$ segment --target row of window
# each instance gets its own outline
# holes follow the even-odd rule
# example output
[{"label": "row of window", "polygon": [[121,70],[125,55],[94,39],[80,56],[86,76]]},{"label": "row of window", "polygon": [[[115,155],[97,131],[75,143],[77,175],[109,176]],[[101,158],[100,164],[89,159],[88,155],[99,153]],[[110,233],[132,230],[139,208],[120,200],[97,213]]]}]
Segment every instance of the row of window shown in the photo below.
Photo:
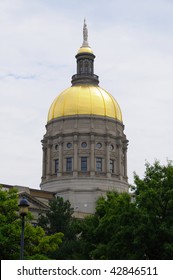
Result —
[{"label": "row of window", "polygon": [[[81,170],[82,172],[86,172],[87,170],[87,157],[81,157]],[[66,160],[66,170],[67,172],[71,172],[72,170],[72,157],[67,157]],[[98,157],[97,159],[96,157],[96,171],[98,172],[102,172],[102,161],[103,159]],[[113,173],[114,173],[114,160],[110,159],[110,172]],[[55,162],[55,172],[56,174],[59,170],[59,159],[56,159]]]},{"label": "row of window", "polygon": [[[86,142],[82,142],[81,145],[82,148],[86,148],[87,147],[87,143]],[[72,148],[72,143],[70,142],[69,141],[66,145],[67,148]],[[102,145],[99,141],[96,145],[97,148],[100,149],[102,148]],[[114,147],[111,143],[110,149],[113,150],[114,148]],[[56,144],[55,147],[56,151],[58,148],[58,144]]]}]

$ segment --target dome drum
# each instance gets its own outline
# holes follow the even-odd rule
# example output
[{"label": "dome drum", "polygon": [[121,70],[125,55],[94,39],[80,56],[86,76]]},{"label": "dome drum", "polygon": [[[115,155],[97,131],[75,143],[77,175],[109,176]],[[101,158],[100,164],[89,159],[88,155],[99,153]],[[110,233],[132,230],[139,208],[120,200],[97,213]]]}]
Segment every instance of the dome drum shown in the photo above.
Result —
[{"label": "dome drum", "polygon": [[[66,177],[79,178],[84,176],[87,181],[89,177],[93,177],[111,178],[112,181],[119,179],[127,185],[127,172],[126,151],[128,142],[123,132],[123,124],[115,119],[97,116],[73,116],[71,117],[61,117],[49,122],[47,125],[47,131],[42,142],[44,153],[42,183],[43,183],[56,179],[57,183]],[[71,165],[70,169],[67,169],[67,157],[71,160]],[[58,167],[56,170],[55,163],[58,159]]]}]

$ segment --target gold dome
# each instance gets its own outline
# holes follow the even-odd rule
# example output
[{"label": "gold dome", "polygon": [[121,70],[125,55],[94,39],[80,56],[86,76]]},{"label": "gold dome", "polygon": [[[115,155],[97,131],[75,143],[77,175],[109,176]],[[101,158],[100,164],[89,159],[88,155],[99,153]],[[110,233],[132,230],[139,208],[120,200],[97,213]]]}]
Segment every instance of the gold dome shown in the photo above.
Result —
[{"label": "gold dome", "polygon": [[56,98],[53,102],[49,110],[48,117],[48,122],[59,117],[78,115],[95,115],[108,117],[116,119],[122,122],[122,115],[121,110],[118,104],[114,98],[107,91],[103,89],[98,86],[85,84],[83,85],[76,85],[66,89],[59,95]]}]

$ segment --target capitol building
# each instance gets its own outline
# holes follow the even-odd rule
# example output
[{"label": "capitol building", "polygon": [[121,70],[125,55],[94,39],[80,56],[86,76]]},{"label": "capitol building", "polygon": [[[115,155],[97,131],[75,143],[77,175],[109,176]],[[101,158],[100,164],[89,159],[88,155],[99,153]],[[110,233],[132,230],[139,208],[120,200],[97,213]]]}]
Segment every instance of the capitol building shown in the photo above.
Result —
[{"label": "capitol building", "polygon": [[83,42],[76,55],[76,74],[72,75],[71,86],[59,94],[57,96],[50,106],[46,127],[46,132],[42,140],[43,159],[42,164],[41,190],[36,190],[17,186],[18,190],[21,195],[25,194],[32,205],[30,211],[37,212],[48,209],[48,200],[60,195],[65,200],[69,200],[76,216],[81,217],[94,213],[97,199],[101,196],[104,196],[108,191],[127,192],[129,187],[127,173],[127,151],[128,141],[124,132],[124,127],[121,109],[118,103],[113,96],[99,85],[99,78],[94,72],[94,65],[95,55],[88,42],[88,28],[84,20],[83,33]]},{"label": "capitol building", "polygon": [[74,210],[82,214],[94,213],[96,200],[108,191],[116,191],[121,192],[128,191],[127,170],[127,147],[128,141],[124,132],[124,126],[120,106],[113,96],[104,89],[99,86],[99,78],[94,72],[94,62],[95,56],[88,42],[88,31],[86,23],[84,21],[83,32],[83,42],[76,55],[76,74],[72,75],[71,86],[58,95],[50,106],[46,127],[46,133],[43,138],[42,142],[43,148],[42,179],[40,187],[43,190],[54,192],[59,196],[62,196],[65,200],[69,200]]}]

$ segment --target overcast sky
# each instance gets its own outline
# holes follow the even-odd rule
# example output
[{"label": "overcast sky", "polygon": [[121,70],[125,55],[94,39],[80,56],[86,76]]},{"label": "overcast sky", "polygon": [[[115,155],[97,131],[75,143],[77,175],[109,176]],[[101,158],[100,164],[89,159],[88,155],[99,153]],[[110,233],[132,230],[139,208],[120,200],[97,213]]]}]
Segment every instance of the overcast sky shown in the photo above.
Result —
[{"label": "overcast sky", "polygon": [[128,156],[128,170],[129,182],[133,183],[133,171],[142,177],[144,173],[146,160],[152,163],[156,158],[164,165],[168,159],[173,161],[173,23],[173,0],[91,0],[85,1],[73,0],[0,0],[0,110],[1,114],[0,125],[0,183],[25,186],[33,188],[39,188],[42,166],[42,155],[41,140],[46,131],[47,114],[50,106],[55,97],[65,89],[71,85],[71,76],[76,73],[76,61],[75,56],[82,43],[82,32],[84,16],[87,21],[89,35],[88,41],[96,56],[95,63],[95,74],[99,75],[100,85],[114,96],[121,108],[125,127],[125,133],[129,141]]}]

